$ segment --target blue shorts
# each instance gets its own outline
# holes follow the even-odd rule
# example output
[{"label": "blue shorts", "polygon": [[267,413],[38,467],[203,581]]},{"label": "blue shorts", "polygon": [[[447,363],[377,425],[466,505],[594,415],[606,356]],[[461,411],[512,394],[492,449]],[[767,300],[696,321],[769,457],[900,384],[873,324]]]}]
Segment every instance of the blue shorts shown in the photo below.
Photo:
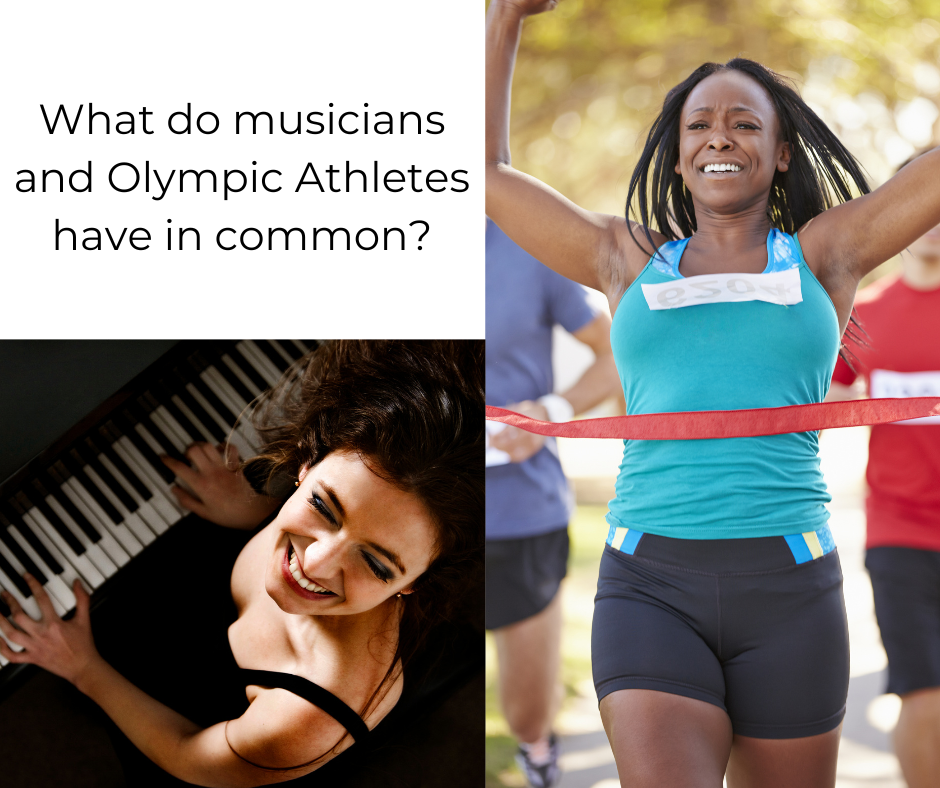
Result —
[{"label": "blue shorts", "polygon": [[866,565],[870,573],[874,596],[876,615],[889,662],[887,691],[901,695],[921,689],[940,687],[940,552],[902,547],[878,547],[867,550]]},{"label": "blue shorts", "polygon": [[555,597],[566,574],[569,551],[569,539],[566,525],[547,533],[522,538],[485,541],[485,628],[491,630],[517,623],[536,615],[547,607]]},{"label": "blue shorts", "polygon": [[612,528],[601,560],[592,631],[592,663],[598,699],[622,689],[656,690],[712,703],[728,713],[735,734],[766,739],[798,738],[825,733],[837,727],[844,717],[849,677],[848,637],[840,562],[827,527],[805,535],[723,540],[682,540]]}]

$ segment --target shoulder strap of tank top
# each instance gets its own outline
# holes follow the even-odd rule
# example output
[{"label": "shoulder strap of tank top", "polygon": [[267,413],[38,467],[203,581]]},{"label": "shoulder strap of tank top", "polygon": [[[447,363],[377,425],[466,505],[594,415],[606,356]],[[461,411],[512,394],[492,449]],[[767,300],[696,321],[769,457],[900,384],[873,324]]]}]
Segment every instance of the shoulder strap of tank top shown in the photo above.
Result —
[{"label": "shoulder strap of tank top", "polygon": [[259,670],[241,669],[246,685],[251,684],[263,687],[282,688],[304,699],[321,709],[346,728],[356,742],[361,742],[368,736],[369,730],[363,719],[344,702],[329,691],[302,677],[285,673]]}]

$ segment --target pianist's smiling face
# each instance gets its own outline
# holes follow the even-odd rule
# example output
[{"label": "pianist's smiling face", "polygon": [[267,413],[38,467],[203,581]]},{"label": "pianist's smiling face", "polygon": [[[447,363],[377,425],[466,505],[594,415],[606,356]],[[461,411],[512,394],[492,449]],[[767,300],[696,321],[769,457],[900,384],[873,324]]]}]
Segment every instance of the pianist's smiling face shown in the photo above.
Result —
[{"label": "pianist's smiling face", "polygon": [[306,473],[293,496],[287,501],[270,527],[276,530],[276,544],[266,577],[266,591],[284,612],[299,614],[354,614],[373,609],[402,591],[409,593],[412,583],[426,570],[434,555],[436,533],[430,514],[418,498],[388,483],[370,470],[356,452],[334,452]]}]

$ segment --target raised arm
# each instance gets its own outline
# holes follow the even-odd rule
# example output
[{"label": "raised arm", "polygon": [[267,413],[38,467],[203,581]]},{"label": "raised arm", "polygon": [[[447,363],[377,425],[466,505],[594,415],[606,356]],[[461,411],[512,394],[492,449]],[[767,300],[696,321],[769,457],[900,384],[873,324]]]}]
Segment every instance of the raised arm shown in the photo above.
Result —
[{"label": "raised arm", "polygon": [[566,277],[607,294],[609,299],[616,300],[642,268],[649,256],[640,251],[630,236],[623,218],[583,210],[545,184],[512,168],[509,147],[509,130],[511,86],[516,55],[524,18],[554,8],[557,0],[492,0],[487,13],[486,44],[486,212],[516,243],[544,264]]},{"label": "raised arm", "polygon": [[801,230],[799,236],[809,264],[820,269],[820,279],[843,279],[854,288],[863,276],[901,251],[918,238],[940,223],[940,148],[936,148],[914,160],[883,185],[869,194],[832,208],[814,219]]}]

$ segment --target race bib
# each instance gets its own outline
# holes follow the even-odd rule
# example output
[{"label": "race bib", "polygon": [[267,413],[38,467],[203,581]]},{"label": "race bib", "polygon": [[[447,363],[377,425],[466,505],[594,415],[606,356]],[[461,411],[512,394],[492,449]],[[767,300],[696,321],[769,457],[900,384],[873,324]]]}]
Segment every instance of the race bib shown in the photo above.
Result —
[{"label": "race bib", "polygon": [[[940,397],[940,372],[934,371],[903,373],[878,369],[874,369],[870,377],[870,398]],[[940,416],[930,416],[921,418],[895,422],[895,424],[904,425],[940,424]]]},{"label": "race bib", "polygon": [[693,276],[665,283],[641,285],[644,296],[651,310],[673,309],[704,304],[731,302],[760,301],[787,306],[801,303],[802,298],[799,268],[794,267],[780,272],[756,274],[721,274]]}]

